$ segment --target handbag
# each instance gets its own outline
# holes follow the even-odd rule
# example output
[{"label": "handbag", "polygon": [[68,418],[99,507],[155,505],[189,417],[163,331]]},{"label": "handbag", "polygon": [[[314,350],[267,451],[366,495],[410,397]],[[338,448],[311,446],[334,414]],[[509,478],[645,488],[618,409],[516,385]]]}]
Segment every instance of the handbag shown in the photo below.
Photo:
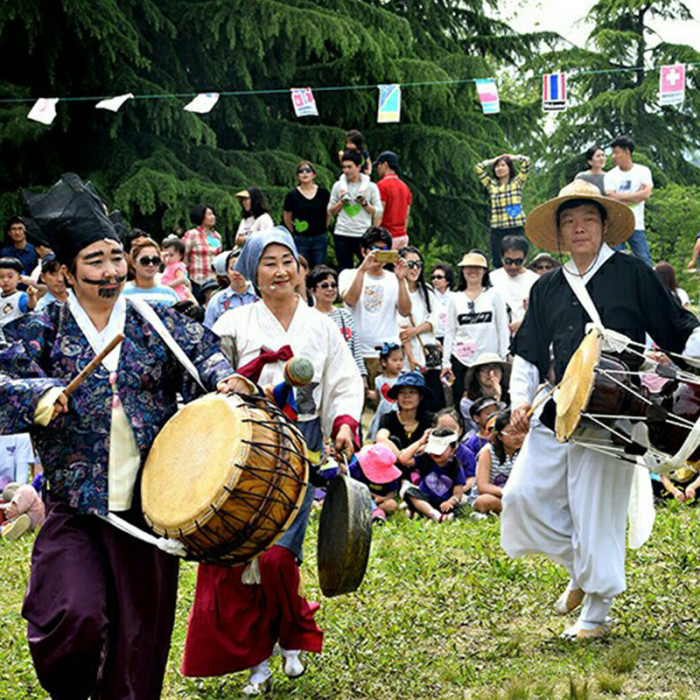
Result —
[{"label": "handbag", "polygon": [[[423,351],[425,359],[425,365],[427,370],[441,368],[442,364],[442,352],[440,346],[436,343],[424,343],[419,334],[416,337]],[[415,323],[412,314],[410,314],[409,319],[412,325],[415,327]]]}]

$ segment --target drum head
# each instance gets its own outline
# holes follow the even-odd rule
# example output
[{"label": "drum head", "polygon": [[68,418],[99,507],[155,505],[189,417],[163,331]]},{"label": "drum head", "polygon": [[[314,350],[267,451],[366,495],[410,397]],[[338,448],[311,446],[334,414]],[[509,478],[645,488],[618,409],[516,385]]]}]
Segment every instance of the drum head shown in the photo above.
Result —
[{"label": "drum head", "polygon": [[581,419],[581,414],[588,405],[594,385],[595,370],[600,361],[602,345],[602,335],[598,329],[592,329],[585,337],[567,365],[564,376],[556,395],[556,435],[558,440],[564,442],[570,439],[576,430]]},{"label": "drum head", "polygon": [[243,400],[236,396],[226,397],[220,394],[209,394],[185,406],[165,425],[156,438],[148,455],[142,477],[142,505],[148,521],[157,533],[171,537],[180,532],[186,534],[197,527],[197,522],[205,521],[228,496],[228,490],[234,489],[242,471],[236,465],[246,463],[252,431],[251,423],[243,420],[245,413],[236,410]]},{"label": "drum head", "polygon": [[357,590],[362,582],[368,562],[372,536],[371,509],[371,498],[368,487],[344,474],[339,474],[330,484],[324,501],[319,524],[317,557],[319,581],[323,594],[328,598]]}]

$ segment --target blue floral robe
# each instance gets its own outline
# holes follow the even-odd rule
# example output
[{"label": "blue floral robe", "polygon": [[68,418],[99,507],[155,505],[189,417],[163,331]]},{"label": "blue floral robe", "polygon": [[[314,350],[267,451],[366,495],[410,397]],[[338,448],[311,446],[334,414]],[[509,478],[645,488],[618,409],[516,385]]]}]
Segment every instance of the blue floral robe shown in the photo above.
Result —
[{"label": "blue floral robe", "polygon": [[[69,412],[58,416],[45,429],[33,424],[37,401],[49,387],[66,385],[96,356],[67,305],[50,304],[46,309],[26,317],[15,330],[15,340],[0,349],[0,434],[31,432],[48,480],[52,499],[67,503],[81,513],[106,513],[108,508],[108,471],[113,391],[109,382],[109,373],[102,364],[76,389],[69,399]],[[177,409],[176,392],[180,392],[187,403],[201,391],[148,322],[127,302],[124,335],[117,371],[116,389],[132,428],[143,462],[158,432]],[[234,373],[219,349],[219,338],[198,323],[168,308],[155,306],[156,312],[197,369],[205,387],[213,391],[218,382]],[[194,438],[183,434],[183,440]]]}]

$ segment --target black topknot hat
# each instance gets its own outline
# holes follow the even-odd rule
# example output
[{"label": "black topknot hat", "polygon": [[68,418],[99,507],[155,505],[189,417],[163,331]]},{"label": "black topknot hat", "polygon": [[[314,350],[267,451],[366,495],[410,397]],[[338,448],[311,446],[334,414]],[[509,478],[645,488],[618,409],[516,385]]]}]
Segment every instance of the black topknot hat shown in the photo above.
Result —
[{"label": "black topknot hat", "polygon": [[85,183],[75,173],[67,173],[45,193],[35,194],[24,190],[23,194],[31,215],[23,218],[29,233],[37,239],[45,242],[53,251],[60,263],[70,265],[81,250],[95,242],[106,239],[121,242],[118,228],[106,212],[106,208],[91,182]]}]

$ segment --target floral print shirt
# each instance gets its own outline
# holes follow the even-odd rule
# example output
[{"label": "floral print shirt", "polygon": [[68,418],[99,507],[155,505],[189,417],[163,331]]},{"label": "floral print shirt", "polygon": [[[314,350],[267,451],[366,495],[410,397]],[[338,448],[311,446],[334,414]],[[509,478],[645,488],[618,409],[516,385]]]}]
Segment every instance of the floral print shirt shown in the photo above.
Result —
[{"label": "floral print shirt", "polygon": [[[67,503],[81,513],[106,513],[108,504],[108,471],[113,393],[106,368],[101,364],[70,396],[68,413],[61,414],[45,428],[34,425],[35,407],[42,394],[52,386],[65,386],[93,359],[94,353],[67,305],[53,304],[42,311],[23,318],[10,338],[13,342],[0,347],[0,434],[31,432],[43,464],[52,498]],[[123,341],[117,372],[116,388],[140,450],[142,465],[158,432],[177,411],[176,393],[180,392],[187,403],[201,392],[150,324],[127,302]],[[199,324],[171,309],[159,305],[154,308],[168,330],[196,367],[205,386],[213,391],[218,382],[234,373],[220,351],[217,337]]]}]

